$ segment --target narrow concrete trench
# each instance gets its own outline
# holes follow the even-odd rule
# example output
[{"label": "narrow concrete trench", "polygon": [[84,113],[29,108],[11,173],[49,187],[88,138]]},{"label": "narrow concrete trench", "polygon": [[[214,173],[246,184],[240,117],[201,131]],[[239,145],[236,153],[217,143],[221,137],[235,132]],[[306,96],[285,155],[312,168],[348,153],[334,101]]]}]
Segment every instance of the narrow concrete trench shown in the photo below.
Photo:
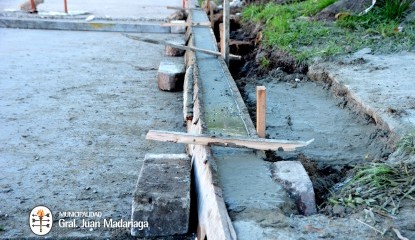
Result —
[{"label": "narrow concrete trench", "polygon": [[268,153],[268,161],[289,160],[299,160],[303,162],[313,181],[317,199],[320,204],[325,199],[322,195],[332,186],[343,178],[347,169],[370,160],[387,158],[392,151],[388,144],[388,132],[376,126],[370,117],[358,112],[343,99],[338,98],[329,91],[324,84],[308,80],[305,75],[298,78],[284,74],[281,70],[268,76],[239,81],[244,97],[250,111],[251,117],[255,118],[255,105],[256,101],[255,86],[262,85],[267,88],[267,134],[268,138],[294,140],[315,138],[313,143],[307,147],[293,153]]}]

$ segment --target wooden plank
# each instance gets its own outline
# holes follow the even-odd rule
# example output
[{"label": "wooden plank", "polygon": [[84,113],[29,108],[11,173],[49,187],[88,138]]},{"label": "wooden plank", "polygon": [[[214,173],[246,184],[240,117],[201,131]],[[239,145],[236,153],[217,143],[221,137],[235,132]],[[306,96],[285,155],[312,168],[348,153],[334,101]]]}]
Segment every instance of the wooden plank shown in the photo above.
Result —
[{"label": "wooden plank", "polygon": [[257,99],[256,106],[256,125],[257,133],[260,138],[265,138],[266,134],[266,87],[264,86],[257,86],[256,89],[256,95]]},{"label": "wooden plank", "polygon": [[191,65],[187,68],[186,73],[184,78],[183,89],[183,108],[184,120],[187,121],[191,121],[193,118],[193,109],[194,105],[193,96],[194,82],[193,69],[194,67],[195,66]]},{"label": "wooden plank", "polygon": [[172,6],[168,6],[165,8],[173,10],[200,10],[200,8],[193,8],[185,7],[187,8]]},{"label": "wooden plank", "polygon": [[223,46],[221,47],[222,51],[222,56],[227,65],[229,66],[229,58],[230,60],[229,53],[229,43],[230,25],[230,21],[229,17],[230,15],[230,11],[229,0],[224,0],[223,3],[223,38],[222,42]]},{"label": "wooden plank", "polygon": [[187,26],[198,27],[210,27],[212,23],[208,22],[202,23],[204,22],[196,23],[189,23],[185,22],[187,23],[163,23],[159,25],[166,27],[177,26],[182,26],[189,27]]},{"label": "wooden plank", "polygon": [[229,216],[224,202],[222,189],[217,185],[217,172],[211,164],[215,161],[209,148],[205,146],[196,145],[193,150],[193,162],[195,189],[197,197],[198,219],[199,224],[198,239],[206,239],[217,239],[236,240],[237,238],[236,234]]},{"label": "wooden plank", "polygon": [[[167,41],[151,39],[137,36],[133,36],[128,34],[122,34],[128,38],[135,40],[149,43],[153,44],[168,45],[176,48],[185,50],[196,51],[211,55],[213,55],[218,57],[222,56],[220,52],[212,51],[204,49],[193,47],[181,45],[179,45],[167,42]],[[232,59],[240,60],[241,58],[241,56],[234,55],[230,55],[228,56]]]},{"label": "wooden plank", "polygon": [[288,151],[292,151],[299,147],[303,147],[308,145],[315,140],[313,139],[306,141],[294,141],[282,140],[264,139],[242,138],[219,137],[206,135],[183,133],[179,132],[163,131],[151,130],[147,133],[146,138],[148,140],[153,140],[158,141],[179,143],[200,145],[209,146],[213,145],[229,147],[244,148],[249,148],[259,150]]}]

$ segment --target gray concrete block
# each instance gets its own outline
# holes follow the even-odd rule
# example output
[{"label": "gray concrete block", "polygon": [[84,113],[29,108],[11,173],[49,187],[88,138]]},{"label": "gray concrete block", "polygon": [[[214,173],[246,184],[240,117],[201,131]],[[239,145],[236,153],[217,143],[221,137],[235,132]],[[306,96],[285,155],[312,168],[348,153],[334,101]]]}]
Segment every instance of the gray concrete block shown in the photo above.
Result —
[{"label": "gray concrete block", "polygon": [[280,182],[289,193],[293,197],[300,212],[305,215],[311,215],[316,213],[315,195],[312,183],[308,175],[301,162],[297,161],[281,161],[279,162],[275,162],[274,165],[273,177],[276,181]]},{"label": "gray concrete block", "polygon": [[187,23],[183,20],[174,20],[170,21],[171,23],[176,24],[183,24],[179,26],[171,26],[171,33],[180,34],[184,34],[186,32],[186,28],[185,23]]},{"label": "gray concrete block", "polygon": [[[185,52],[185,50],[176,48],[174,46],[166,45],[165,48],[165,55],[168,56],[183,56]],[[177,39],[166,41],[169,43],[171,43],[177,45],[185,45],[185,40],[182,38],[178,39]]]},{"label": "gray concrete block", "polygon": [[148,221],[148,228],[138,229],[140,228],[131,228],[131,235],[138,237],[157,237],[186,234],[188,231],[190,211],[190,195],[191,173],[191,162],[187,154],[147,154],[144,161],[133,197],[132,208],[132,221]]},{"label": "gray concrete block", "polygon": [[167,91],[180,91],[183,89],[183,85],[185,72],[185,65],[182,58],[176,58],[178,59],[169,58],[171,59],[163,60],[160,64],[158,71],[157,79],[158,83],[158,87],[162,90]]},{"label": "gray concrete block", "polygon": [[0,17],[0,28],[10,28],[33,29],[61,30],[84,31],[93,31],[116,32],[150,33],[170,33],[170,27],[164,27],[159,24],[143,22],[104,21],[87,22],[83,20],[79,20],[61,19],[57,20],[51,19],[22,19],[14,17]]}]

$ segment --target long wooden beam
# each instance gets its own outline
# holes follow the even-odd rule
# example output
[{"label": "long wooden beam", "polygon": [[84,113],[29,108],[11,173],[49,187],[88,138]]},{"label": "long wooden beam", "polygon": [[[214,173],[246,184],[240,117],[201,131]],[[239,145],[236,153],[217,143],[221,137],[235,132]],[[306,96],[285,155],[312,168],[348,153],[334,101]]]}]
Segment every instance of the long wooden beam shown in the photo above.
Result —
[{"label": "long wooden beam", "polygon": [[148,140],[152,140],[166,142],[170,142],[188,144],[202,145],[209,146],[213,145],[220,146],[242,148],[249,148],[258,150],[289,151],[293,151],[299,147],[305,147],[315,140],[313,139],[306,141],[296,141],[280,140],[268,139],[246,138],[242,138],[220,137],[196,134],[166,131],[151,130],[147,133],[146,138]]},{"label": "long wooden beam", "polygon": [[[220,52],[212,51],[204,49],[193,47],[181,45],[179,45],[167,42],[167,41],[145,38],[137,36],[133,36],[128,34],[122,34],[128,38],[135,40],[149,43],[154,44],[164,45],[168,45],[178,49],[196,51],[201,52],[207,54],[213,55],[218,57],[222,56]],[[229,55],[230,59],[240,60],[241,58],[241,56],[233,55]]]},{"label": "long wooden beam", "polygon": [[202,8],[193,8],[185,7],[187,8],[172,6],[166,6],[167,9],[178,10],[199,10]]},{"label": "long wooden beam", "polygon": [[210,22],[200,23],[186,23],[188,22],[182,23],[173,23],[169,22],[171,23],[163,23],[160,25],[165,27],[178,26],[182,26],[189,27],[187,26],[198,27],[211,27],[211,23]]}]

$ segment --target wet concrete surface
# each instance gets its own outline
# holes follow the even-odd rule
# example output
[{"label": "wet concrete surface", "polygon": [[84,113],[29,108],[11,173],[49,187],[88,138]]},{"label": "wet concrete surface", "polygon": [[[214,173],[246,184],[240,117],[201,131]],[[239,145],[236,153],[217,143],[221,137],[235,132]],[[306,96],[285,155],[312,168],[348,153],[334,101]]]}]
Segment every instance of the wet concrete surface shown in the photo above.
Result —
[{"label": "wet concrete surface", "polygon": [[[274,215],[281,211],[280,208],[287,206],[294,208],[293,202],[281,185],[273,180],[271,175],[270,164],[263,161],[265,157],[264,153],[260,151],[220,148],[222,147],[212,147],[212,153],[217,164],[218,177],[223,193],[224,200],[237,235],[238,239],[262,239],[267,226],[260,222],[272,221]],[[226,67],[223,60],[203,53],[196,53],[197,63],[197,79],[200,83],[202,103],[203,111],[202,117],[205,124],[207,133],[214,135],[246,136],[257,137],[255,130],[240,96],[233,79]],[[195,47],[216,51],[215,39],[210,29],[193,27],[192,31]],[[199,22],[208,21],[206,14],[201,11],[192,11],[192,22]],[[267,212],[271,214],[263,214]]]},{"label": "wet concrete surface", "polygon": [[[53,238],[62,237],[129,238],[129,229],[87,228],[59,228],[59,211],[88,211],[101,212],[102,216],[98,221],[107,218],[129,220],[131,216],[131,206],[132,194],[145,153],[185,153],[182,145],[145,141],[145,135],[149,129],[184,131],[182,115],[182,94],[158,91],[156,78],[158,66],[163,57],[164,47],[133,41],[116,33],[79,32],[0,29],[0,137],[0,227],[0,238],[23,237],[33,237],[27,222],[31,209],[38,205],[44,205],[50,208],[55,216],[53,230],[47,235]],[[149,34],[145,37],[163,40],[171,39],[174,35]]]},{"label": "wet concrete surface", "polygon": [[415,60],[415,52],[406,52],[397,54],[383,55],[376,55],[372,54],[370,49],[364,49],[352,55],[331,63],[324,62],[313,65],[310,71],[310,76],[316,76],[318,80],[326,81],[328,79],[321,79],[317,76],[324,72],[332,82],[344,85],[349,92],[348,97],[353,99],[357,102],[362,105],[362,110],[372,115],[376,121],[400,136],[415,130],[415,87],[413,83],[413,77],[415,73],[415,69],[412,65]]},{"label": "wet concrete surface", "polygon": [[[307,148],[303,148],[293,154],[277,153],[280,158],[275,158],[271,160],[307,158],[309,162],[318,164],[318,168],[325,170],[330,168],[337,169],[337,174],[344,174],[346,169],[341,169],[345,166],[352,167],[374,161],[385,161],[393,151],[393,135],[384,124],[383,119],[369,111],[364,111],[365,107],[375,107],[375,113],[385,112],[376,107],[388,109],[388,106],[400,108],[410,106],[408,102],[411,98],[407,93],[412,92],[409,76],[405,74],[409,72],[408,63],[401,62],[400,70],[398,79],[392,80],[388,78],[381,80],[382,77],[393,76],[386,74],[375,74],[373,81],[369,72],[382,70],[372,59],[381,59],[385,65],[388,60],[395,60],[398,56],[387,57],[374,55],[363,59],[369,60],[369,65],[359,58],[352,58],[349,62],[327,68],[331,63],[320,65],[318,71],[328,74],[336,80],[342,80],[340,84],[335,85],[332,81],[327,81],[327,75],[323,74],[311,81],[306,76],[299,74],[287,74],[278,69],[274,69],[266,76],[250,78],[244,78],[237,81],[250,110],[251,116],[255,114],[255,87],[259,85],[267,86],[267,134],[269,138],[285,138],[296,140],[303,137],[316,139]],[[413,201],[402,208],[400,213],[387,219],[383,216],[367,217],[369,209],[353,214],[348,213],[342,217],[327,216],[320,214],[309,216],[290,215],[282,213],[272,215],[271,221],[258,222],[264,227],[261,237],[265,239],[319,239],[323,238],[334,239],[376,239],[382,237],[378,232],[369,229],[368,225],[385,232],[384,239],[395,239],[396,235],[391,229],[391,225],[399,228],[403,235],[411,239],[414,234],[413,228],[401,222],[413,224],[413,215],[409,214],[413,209]],[[410,124],[411,111],[401,117],[395,116],[395,120],[402,121],[397,125],[404,129]],[[313,183],[315,187],[321,188],[321,183],[326,184],[325,192],[329,191],[331,179],[322,178]],[[248,215],[243,223],[244,228],[247,233],[254,231],[249,220],[249,212],[243,213]],[[403,54],[403,59],[409,60],[411,55]],[[382,94],[388,97],[391,101],[382,98]],[[355,76],[359,81],[347,77]],[[348,76],[347,71],[355,71]],[[406,76],[401,82],[399,78]],[[355,99],[362,100],[368,100],[360,102]],[[345,69],[341,67],[346,64]],[[363,103],[364,107],[358,104]]]},{"label": "wet concrete surface", "polygon": [[255,90],[256,85],[264,85],[267,89],[267,99],[266,132],[271,139],[278,139],[301,140],[314,138],[316,140],[308,146],[292,153],[277,152],[280,157],[287,159],[295,158],[297,154],[301,153],[320,164],[333,166],[352,165],[372,159],[381,159],[389,153],[387,134],[368,119],[350,110],[342,99],[337,98],[327,90],[324,84],[308,81],[293,78],[289,81],[283,81],[277,76],[269,76],[261,79],[249,80],[244,88],[248,105],[254,108],[256,99]]}]

